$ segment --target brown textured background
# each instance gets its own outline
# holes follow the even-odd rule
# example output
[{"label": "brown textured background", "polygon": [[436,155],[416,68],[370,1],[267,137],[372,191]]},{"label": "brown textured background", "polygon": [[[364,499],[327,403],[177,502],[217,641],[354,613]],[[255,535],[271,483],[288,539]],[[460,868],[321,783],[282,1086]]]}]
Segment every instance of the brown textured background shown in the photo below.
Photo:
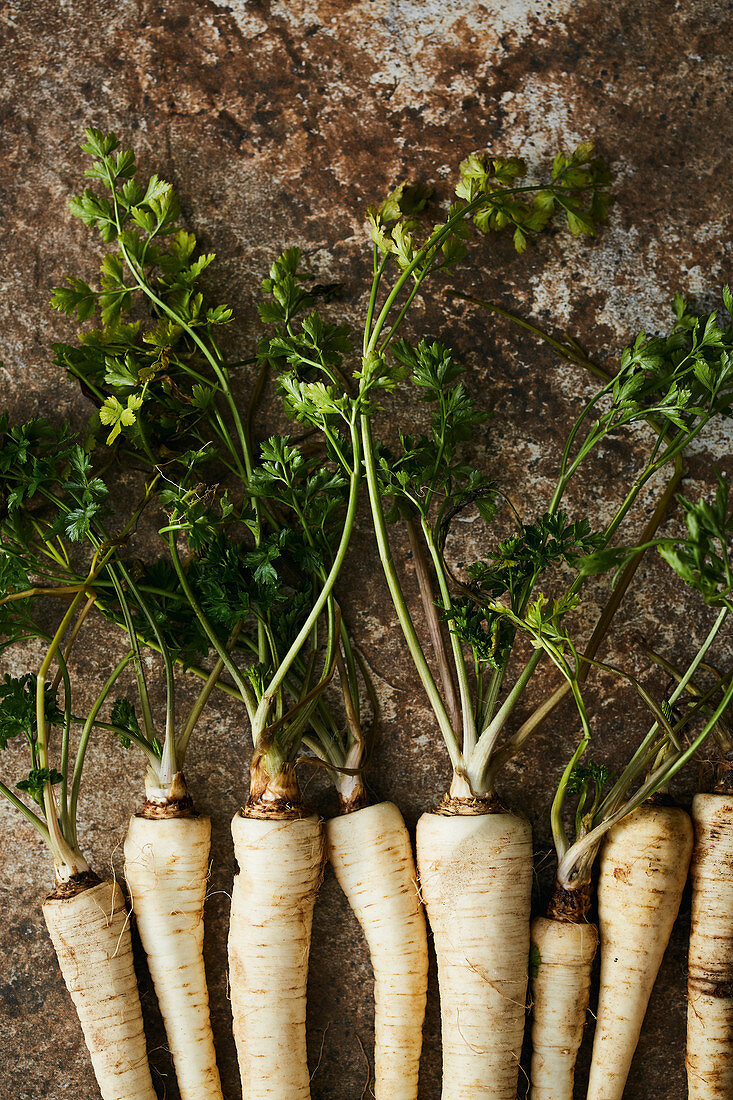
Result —
[{"label": "brown textured background", "polygon": [[[0,226],[0,339],[2,402],[18,417],[42,413],[82,419],[79,393],[51,366],[50,343],[74,329],[46,308],[50,288],[70,272],[92,277],[100,257],[88,234],[65,210],[84,167],[77,146],[83,125],[114,128],[147,170],[167,176],[179,189],[186,221],[219,256],[208,285],[237,309],[229,347],[246,355],[257,336],[254,305],[259,278],[281,248],[299,242],[318,278],[345,281],[345,315],[358,324],[366,289],[363,210],[405,175],[431,180],[445,197],[458,160],[476,147],[526,155],[532,165],[546,165],[557,146],[593,136],[614,168],[617,202],[599,242],[550,235],[517,260],[505,242],[481,241],[460,283],[574,333],[608,366],[631,334],[668,324],[668,300],[678,288],[712,307],[731,272],[730,169],[733,127],[729,98],[733,12],[724,0],[586,2],[442,0],[246,2],[98,0],[6,0],[0,7]],[[0,1096],[5,1100],[91,1100],[99,1094],[42,921],[39,904],[50,886],[50,866],[42,846],[4,805],[0,809]],[[414,328],[453,343],[467,362],[470,388],[497,413],[475,438],[474,452],[482,467],[497,472],[526,516],[546,502],[565,428],[589,383],[530,340],[481,316],[426,300],[415,309]],[[384,735],[368,778],[375,792],[399,802],[410,824],[442,794],[448,772],[446,759],[387,601],[364,516],[346,576],[347,612],[373,671],[384,709]],[[329,873],[316,909],[311,967],[309,1034],[314,1100],[356,1100],[365,1094],[372,1019],[370,970],[361,935]],[[214,836],[206,947],[215,1031],[226,1098],[240,1096],[226,991],[225,938],[233,860],[227,822],[246,792],[247,734],[235,709],[222,704],[208,708],[186,772],[200,808],[212,814]],[[652,1000],[626,1095],[631,1100],[684,1098],[684,1056],[686,899]],[[638,672],[646,667],[633,651],[640,633],[672,657],[684,660],[710,617],[692,598],[682,602],[659,562],[644,563],[606,652]],[[141,760],[99,741],[91,752],[82,815],[82,845],[100,872],[119,864],[126,818],[141,799]],[[532,818],[538,854],[538,907],[550,877],[548,807],[555,778],[576,732],[571,709],[562,709],[502,777],[502,795]],[[613,763],[644,722],[627,692],[603,682],[589,690],[601,756]],[[633,464],[633,440],[609,446],[574,504],[607,516]],[[143,1005],[150,1019],[149,1045],[161,1096],[178,1097],[148,981],[141,966]],[[434,981],[429,999],[421,1098],[435,1100],[440,1094],[439,1018]],[[687,493],[698,493],[709,476],[709,457],[727,462],[730,438],[717,429],[700,441],[688,461]],[[89,699],[110,664],[109,638],[92,630],[75,668]],[[534,681],[528,704],[541,699],[555,682],[548,671]],[[13,653],[2,666],[15,674],[33,666]],[[325,813],[330,802],[317,781],[307,791]],[[677,786],[687,798],[697,777],[691,771]],[[586,1076],[587,1040],[578,1082]]]}]

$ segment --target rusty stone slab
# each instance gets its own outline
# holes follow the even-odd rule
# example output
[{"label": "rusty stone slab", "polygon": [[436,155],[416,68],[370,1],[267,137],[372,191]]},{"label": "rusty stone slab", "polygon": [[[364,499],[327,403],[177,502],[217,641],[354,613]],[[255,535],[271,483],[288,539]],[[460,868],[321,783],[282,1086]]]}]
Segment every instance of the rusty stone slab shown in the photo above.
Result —
[{"label": "rusty stone slab", "polygon": [[[449,198],[458,160],[475,148],[525,156],[537,172],[556,151],[591,136],[613,167],[616,204],[597,242],[551,233],[518,259],[504,240],[478,243],[459,285],[576,335],[611,370],[624,343],[642,327],[654,331],[668,324],[668,301],[677,288],[711,308],[732,271],[730,171],[733,131],[729,100],[733,11],[725,0],[651,4],[641,0],[506,0],[299,0],[96,0],[6,0],[0,7],[0,341],[2,402],[16,418],[42,413],[80,423],[86,413],[77,390],[52,364],[51,343],[70,336],[75,327],[46,308],[50,291],[68,272],[93,277],[100,252],[65,209],[84,167],[78,146],[84,125],[111,128],[136,149],[142,166],[171,180],[181,194],[184,219],[219,256],[209,275],[211,288],[237,310],[229,345],[246,356],[258,337],[255,304],[260,279],[279,250],[298,242],[318,279],[344,282],[343,315],[359,327],[370,260],[363,225],[364,209],[405,176],[430,181],[441,199]],[[43,926],[39,905],[51,882],[43,848],[5,804],[0,806],[0,1096],[20,1100],[98,1096],[87,1056]],[[477,462],[500,479],[522,512],[531,515],[548,496],[566,427],[591,385],[525,334],[427,293],[414,311],[413,330],[452,342],[468,366],[468,387],[495,410],[471,443]],[[343,585],[345,608],[374,676],[383,709],[383,734],[368,779],[375,793],[400,804],[410,825],[445,791],[449,764],[396,626],[363,510]],[[368,1097],[372,1018],[370,967],[361,934],[329,872],[316,909],[310,978],[309,1038],[314,1100]],[[225,970],[227,916],[234,863],[228,822],[246,791],[248,736],[236,707],[217,701],[207,711],[187,769],[198,805],[214,819],[206,949],[214,1027],[227,1099],[239,1097]],[[686,900],[648,1012],[626,1095],[631,1100],[680,1100],[685,1094],[684,1055]],[[607,656],[643,673],[639,635],[681,662],[704,631],[710,613],[690,598],[683,603],[660,562],[648,562],[621,612]],[[570,707],[560,709],[502,776],[501,796],[530,816],[537,846],[537,908],[552,877],[548,812],[554,784],[578,733]],[[98,871],[118,870],[126,819],[142,798],[141,762],[98,741],[92,745],[82,814],[83,844]],[[588,688],[599,734],[598,755],[614,767],[645,720],[628,692],[604,678]],[[634,441],[608,448],[591,484],[572,490],[571,505],[608,516],[636,452]],[[157,1088],[169,1100],[178,1096],[150,984],[140,963],[141,986]],[[690,496],[709,483],[711,458],[731,470],[730,435],[720,429],[699,440],[688,462]],[[107,631],[93,629],[76,661],[87,703],[113,658]],[[432,972],[420,1100],[440,1096],[439,1012]],[[547,670],[533,682],[517,722],[556,684]],[[394,545],[412,599],[416,594],[408,549],[398,536]],[[333,807],[317,774],[306,791],[324,814]],[[37,653],[5,655],[2,672],[33,667]],[[697,777],[691,769],[675,787],[688,799]],[[586,1039],[579,1068],[579,1096],[589,1060]],[[600,608],[605,589],[592,586],[592,603]],[[422,413],[416,403],[403,414],[412,421]],[[483,544],[469,531],[465,551]]]}]

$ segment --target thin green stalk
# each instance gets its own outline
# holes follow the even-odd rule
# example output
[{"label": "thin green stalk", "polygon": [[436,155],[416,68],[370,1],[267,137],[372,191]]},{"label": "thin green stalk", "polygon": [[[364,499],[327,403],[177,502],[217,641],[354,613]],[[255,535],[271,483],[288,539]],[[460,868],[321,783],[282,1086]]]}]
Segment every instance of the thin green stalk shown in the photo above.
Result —
[{"label": "thin green stalk", "polygon": [[60,757],[60,773],[62,777],[59,794],[61,829],[65,836],[70,836],[67,790],[68,782],[69,747],[72,699],[71,686],[66,659],[59,650],[57,657],[60,672],[64,686],[64,713],[62,731],[62,741]]},{"label": "thin green stalk", "polygon": [[[670,706],[681,696],[700,665],[720,630],[729,612],[728,607],[722,608],[702,645],[680,680],[669,699]],[[654,738],[659,729],[659,723],[655,721],[633,756],[628,766],[631,767],[645,751]],[[614,785],[599,809],[599,814],[603,814],[618,798],[623,791],[623,774]]]},{"label": "thin green stalk", "polygon": [[98,714],[110,692],[121,674],[133,658],[134,654],[131,650],[117,665],[106,682],[94,703],[85,721],[78,744],[72,781],[69,805],[69,818],[72,843],[77,845],[77,829],[76,814],[85,757],[89,739]]},{"label": "thin green stalk", "polygon": [[131,729],[111,723],[95,720],[93,728],[110,732],[119,737],[127,739],[136,745],[145,755],[149,765],[159,779],[161,760],[142,735]]},{"label": "thin green stalk", "polygon": [[463,768],[463,759],[458,741],[422,649],[404,598],[392,556],[379,490],[369,417],[362,414],[361,423],[365,470],[371,508],[378,548],[385,576],[407,645],[445,741],[454,770]]},{"label": "thin green stalk", "polygon": [[0,782],[0,792],[11,804],[18,811],[35,827],[48,846],[53,850],[53,848],[48,828],[38,815],[28,808],[23,801],[14,794],[4,783]]},{"label": "thin green stalk", "polygon": [[565,345],[525,319],[498,304],[456,291],[451,287],[444,291],[447,297],[477,305],[506,319],[510,320],[515,324],[536,336],[553,348],[565,359],[579,366],[583,366],[598,378],[606,383],[610,379],[607,372],[587,356],[576,342],[572,342],[574,346]]},{"label": "thin green stalk", "polygon": [[353,425],[351,431],[354,465],[350,480],[348,503],[339,545],[324,585],[307,618],[289,649],[281,661],[260,702],[252,723],[252,730],[255,743],[265,727],[268,712],[277,692],[284,681],[290,668],[297,657],[331,596],[333,588],[346,555],[355,518],[358,498],[360,459],[360,447],[358,434]]},{"label": "thin green stalk", "polygon": [[507,652],[500,662],[498,667],[493,669],[489,681],[489,687],[483,707],[480,713],[480,717],[484,727],[488,726],[494,716],[504,678],[511,654],[511,652]]},{"label": "thin green stalk", "polygon": [[[476,745],[477,739],[477,732],[466,665],[460,640],[457,636],[453,622],[449,622],[448,627],[460,695],[463,733],[463,744],[462,749],[464,757],[468,761]],[[423,516],[421,523],[423,532],[434,567],[444,611],[450,611],[451,601],[441,557],[434,542],[429,524]]]},{"label": "thin green stalk", "polygon": [[[70,624],[84,593],[80,592],[72,601],[53,637],[36,678],[36,716],[39,766],[43,768],[49,768],[48,741],[45,714],[45,696],[46,678],[51,664],[57,653],[66,630]],[[52,851],[57,869],[63,867],[72,868],[77,865],[79,853],[71,848],[63,834],[60,825],[54,789],[50,781],[43,784],[43,803],[49,835],[49,845]]]},{"label": "thin green stalk", "polygon": [[130,643],[138,693],[146,738],[151,743],[155,736],[155,729],[137,632],[135,628],[129,606],[122,586],[113,569],[108,569],[108,573],[117,594]]},{"label": "thin green stalk", "polygon": [[476,747],[468,763],[468,772],[472,788],[478,792],[486,784],[486,774],[489,767],[494,746],[502,730],[533,674],[543,655],[543,649],[536,649],[517,679],[507,697],[488,726],[480,733]]},{"label": "thin green stalk", "polygon": [[563,883],[568,882],[574,869],[585,864],[596,850],[602,838],[616,823],[639,807],[645,800],[670,781],[698,750],[712,731],[733,700],[733,679],[727,689],[720,703],[697,738],[669,764],[665,761],[657,770],[653,772],[630,799],[604,820],[603,811],[608,798],[595,817],[600,820],[587,835],[572,845],[558,866],[558,880]]},{"label": "thin green stalk", "polygon": [[[560,469],[555,490],[547,510],[551,515],[556,512],[569,483],[577,469],[595,444],[601,439],[602,435],[598,434],[593,438],[593,428],[581,445],[576,457],[570,462],[570,453],[576,437],[587,417],[599,401],[613,386],[612,379],[589,401],[575,421],[567,438],[561,458]],[[592,443],[587,444],[592,437]]]},{"label": "thin green stalk", "polygon": [[400,326],[421,286],[424,279],[430,273],[426,271],[424,275],[416,277],[414,284],[409,293],[389,331],[380,344],[378,351],[378,355],[383,355]]},{"label": "thin green stalk", "polygon": [[365,356],[374,351],[379,337],[394,303],[404,286],[416,270],[424,261],[427,257],[429,252],[435,250],[446,236],[450,234],[454,226],[463,220],[484,203],[491,204],[490,198],[484,194],[480,194],[458,212],[447,220],[438,232],[433,233],[426,243],[415,255],[412,261],[402,272],[383,304],[364,350]]},{"label": "thin green stalk", "polygon": [[332,765],[333,768],[338,769],[341,762],[341,758],[336,750],[329,751],[329,742],[327,738],[325,740],[318,736],[315,737],[307,734],[302,737],[303,744],[306,745],[318,760],[324,763]]},{"label": "thin green stalk", "polygon": [[214,649],[232,678],[244,702],[251,723],[253,722],[257,704],[250,686],[245,682],[236,665],[220,642],[198,602],[192,590],[181,564],[174,533],[171,529],[168,533],[168,541],[172,562],[182,588],[192,609]]},{"label": "thin green stalk", "polygon": [[389,253],[386,253],[378,264],[379,250],[375,244],[373,247],[373,259],[374,275],[370,292],[370,296],[367,310],[364,334],[364,346],[363,351],[366,356],[370,336],[372,323],[375,309],[379,285],[382,276],[389,259]]},{"label": "thin green stalk", "polygon": [[139,607],[155,636],[164,665],[166,684],[166,720],[163,757],[165,765],[163,769],[164,773],[167,767],[174,767],[174,773],[180,769],[176,767],[175,756],[175,683],[172,659],[156,621],[126,567],[120,561],[119,568],[123,579],[133,595]]},{"label": "thin green stalk", "polygon": [[[92,593],[88,598],[86,603],[80,612],[72,628],[66,641],[63,658],[68,661],[76,638],[87,616],[96,602],[96,594]],[[59,653],[59,668],[55,677],[52,683],[52,691],[56,692],[62,676],[61,659],[61,653]]]},{"label": "thin green stalk", "polygon": [[360,703],[356,664],[350,637],[346,625],[341,617],[340,631],[342,648],[343,648],[348,683],[353,707],[358,719],[360,719]]},{"label": "thin green stalk", "polygon": [[405,524],[412,552],[425,620],[438,667],[446,708],[453,729],[457,731],[462,726],[461,706],[456,689],[446,648],[441,621],[438,616],[433,587],[427,560],[413,521],[408,519]]},{"label": "thin green stalk", "polygon": [[[224,661],[220,657],[206,681],[191,710],[177,744],[177,756],[179,767],[183,767],[188,743],[200,716],[212,692],[216,686],[224,666]],[[234,644],[243,624],[239,623],[231,634],[226,647],[228,651]]]},{"label": "thin green stalk", "polygon": [[559,863],[567,852],[570,846],[562,818],[562,810],[568,784],[576,766],[584,754],[590,742],[590,734],[587,722],[587,716],[583,708],[581,715],[584,719],[584,735],[581,739],[574,753],[565,768],[552,803],[550,818],[554,843]]},{"label": "thin green stalk", "polygon": [[[645,654],[651,661],[666,672],[678,683],[684,674],[665,658],[647,647]],[[723,752],[727,753],[733,751],[733,741],[727,728],[721,722],[715,732],[719,744]],[[698,700],[707,697],[709,693],[702,691],[694,681],[690,680],[685,689],[692,698]],[[726,683],[728,678],[723,676],[704,661],[700,667],[713,672],[718,682],[713,690],[725,690]]]}]

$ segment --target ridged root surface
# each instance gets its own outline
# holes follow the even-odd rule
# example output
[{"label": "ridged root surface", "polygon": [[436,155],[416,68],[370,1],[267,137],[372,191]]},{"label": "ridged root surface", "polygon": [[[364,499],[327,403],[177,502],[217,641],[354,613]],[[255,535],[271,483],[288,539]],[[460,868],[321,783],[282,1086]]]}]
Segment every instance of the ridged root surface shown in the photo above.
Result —
[{"label": "ridged root surface", "polygon": [[138,988],[134,971],[128,913],[122,891],[114,881],[105,881],[70,898],[48,898],[43,906],[44,918],[59,961],[62,974],[77,1011],[103,1100],[156,1100],[149,1069]]},{"label": "ridged root surface", "polygon": [[174,1063],[182,1100],[221,1100],[222,1095],[210,1022],[208,991],[203,959],[204,903],[207,883],[211,828],[209,817],[190,817],[164,819],[131,818],[124,847],[126,878],[141,939],[147,958]]},{"label": "ridged root surface", "polygon": [[601,955],[600,991],[587,1100],[621,1100],[650,996],[677,915],[686,879],[692,850],[692,825],[689,815],[681,808],[648,804],[642,806],[610,829],[602,852],[598,890],[598,902]]},{"label": "ridged root surface", "polygon": [[377,1100],[416,1100],[418,1076],[426,998],[428,958],[425,919],[417,888],[416,873],[409,836],[400,811],[393,803],[384,802],[332,819],[326,823],[326,851],[337,878],[364,932],[369,947],[374,974],[375,1028],[375,1093]]},{"label": "ridged root surface", "polygon": [[531,1100],[572,1100],[575,1064],[583,1033],[588,1005],[592,964],[598,946],[598,931],[595,925],[586,923],[572,923],[545,918],[536,918],[532,923],[531,932],[533,976],[531,980],[532,1002]]},{"label": "ridged root surface", "polygon": [[235,854],[240,872],[234,878],[229,935],[230,990],[236,1043],[244,1098],[272,1096],[282,1100],[310,1100],[306,1045],[306,990],[313,909],[322,871],[323,839],[320,818],[313,816],[286,819],[246,817],[239,814],[232,821]]},{"label": "ridged root surface", "polygon": [[688,1100],[710,1100],[733,1097],[733,795],[700,794],[695,797],[692,810],[695,838],[691,872],[692,882],[692,913],[689,952],[687,1049]]},{"label": "ridged root surface", "polygon": [[418,869],[422,895],[434,936],[441,1003],[443,1058],[442,1100],[477,1100],[483,1096],[495,1100],[515,1100],[525,1017],[532,868],[531,830],[528,821],[503,812],[471,816],[451,816],[429,813],[422,816],[417,827]]}]

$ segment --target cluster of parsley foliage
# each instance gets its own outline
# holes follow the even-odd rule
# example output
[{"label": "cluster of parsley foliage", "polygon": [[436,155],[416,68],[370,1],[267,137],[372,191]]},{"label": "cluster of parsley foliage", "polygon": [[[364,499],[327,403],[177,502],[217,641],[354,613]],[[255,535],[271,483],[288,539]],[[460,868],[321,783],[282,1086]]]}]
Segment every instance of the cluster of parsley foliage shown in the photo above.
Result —
[{"label": "cluster of parsley foliage", "polygon": [[[182,226],[174,186],[154,174],[146,179],[115,136],[89,128],[83,150],[91,159],[89,186],[71,202],[71,212],[98,236],[104,249],[96,285],[74,274],[53,292],[52,306],[83,325],[76,342],[55,344],[56,362],[74,378],[94,407],[82,439],[39,420],[14,427],[0,420],[0,622],[3,643],[39,639],[58,664],[42,729],[34,728],[30,680],[6,681],[8,741],[22,733],[30,746],[32,771],[20,782],[46,815],[52,810],[51,787],[62,786],[60,821],[72,841],[79,774],[89,736],[95,725],[140,748],[161,783],[179,769],[199,714],[217,685],[237,699],[247,711],[256,749],[254,766],[275,784],[293,768],[304,743],[337,773],[369,756],[360,731],[359,657],[342,617],[335,588],[354,528],[359,491],[365,485],[385,575],[405,637],[448,747],[455,776],[473,797],[490,797],[498,767],[523,744],[527,730],[498,741],[543,656],[559,668],[577,705],[584,734],[560,785],[558,808],[568,792],[579,798],[576,826],[582,833],[607,806],[600,794],[607,777],[579,762],[591,738],[581,687],[593,657],[573,641],[571,626],[587,576],[630,566],[646,546],[620,547],[617,539],[647,482],[674,464],[714,416],[729,414],[733,395],[733,329],[714,314],[698,318],[677,295],[673,327],[661,338],[640,333],[570,427],[551,499],[533,515],[521,516],[499,483],[470,462],[470,440],[488,415],[476,407],[455,354],[439,338],[408,339],[404,333],[411,306],[427,281],[453,274],[467,255],[471,235],[507,233],[520,255],[540,233],[563,223],[573,235],[593,235],[605,219],[611,198],[609,170],[590,143],[557,154],[544,179],[531,180],[523,159],[473,154],[461,163],[454,197],[441,221],[431,221],[431,189],[403,182],[367,214],[373,273],[359,339],[331,308],[329,289],[315,286],[296,247],[277,257],[263,282],[259,313],[266,330],[250,356],[228,359],[221,335],[234,316],[229,305],[209,298],[206,273],[215,257],[199,250],[195,235]],[[727,485],[722,481],[714,504],[683,502],[688,536],[654,542],[681,578],[727,613],[731,588]],[[604,440],[640,423],[647,424],[648,451],[605,527],[562,506],[567,487]],[[87,718],[74,715],[67,661],[77,632],[91,610],[118,626],[125,653]],[[423,648],[390,546],[390,527],[404,525],[415,565],[432,651]],[[423,432],[399,432],[389,448],[378,439],[383,407],[397,401],[407,385],[428,410]],[[262,387],[272,374],[294,428],[289,434],[253,439],[254,412]],[[451,561],[454,522],[472,511],[487,528],[486,552],[473,562]],[[155,726],[142,656],[145,646],[159,653],[166,675],[165,733]],[[158,561],[133,556],[129,539],[143,510],[155,515],[161,543]],[[198,676],[202,690],[184,726],[176,733],[176,668]],[[71,599],[77,618],[52,625],[37,604],[50,595]],[[669,705],[649,701],[667,748],[680,748]],[[139,500],[120,520],[113,486],[122,477],[136,483]],[[532,653],[506,689],[520,634],[531,641]],[[47,729],[62,728],[60,769],[48,765]],[[336,675],[347,720],[333,718],[325,693]],[[111,694],[128,663],[135,675],[136,699]],[[70,730],[81,728],[81,756],[69,777]],[[633,765],[637,768],[661,747],[656,733]],[[514,532],[496,539],[500,513],[511,517]],[[562,856],[568,840],[557,824]]]},{"label": "cluster of parsley foliage", "polygon": [[[296,417],[321,431],[339,457],[333,427],[362,396],[365,381],[378,376],[389,394],[406,380],[430,407],[429,430],[419,435],[398,431],[399,449],[386,448],[373,438],[376,406],[360,407],[365,467],[380,553],[406,639],[448,744],[455,772],[468,774],[474,793],[489,793],[497,764],[505,761],[525,737],[497,752],[497,740],[543,654],[556,663],[576,697],[586,735],[590,728],[579,688],[591,661],[570,638],[569,617],[580,605],[586,576],[635,561],[645,547],[618,548],[617,537],[635,519],[634,506],[646,484],[667,469],[675,469],[683,452],[713,418],[729,415],[732,395],[733,329],[721,324],[717,313],[697,317],[678,294],[673,301],[675,320],[667,336],[649,338],[643,331],[621,355],[618,372],[594,393],[570,428],[560,460],[556,488],[541,514],[521,517],[498,484],[467,462],[464,446],[486,415],[477,409],[463,382],[463,370],[450,349],[439,341],[423,339],[412,345],[397,331],[426,276],[452,269],[465,253],[470,220],[482,231],[512,229],[519,252],[531,231],[540,232],[557,209],[566,211],[571,232],[591,232],[606,214],[608,172],[585,145],[573,155],[556,157],[552,185],[518,187],[525,168],[519,162],[469,158],[461,167],[461,180],[448,218],[419,243],[417,227],[428,198],[424,190],[402,186],[368,216],[374,251],[374,278],[364,327],[362,366],[346,378],[340,362],[348,347],[349,330],[311,313],[299,329],[294,322],[302,281],[290,255],[281,258],[290,275],[289,310],[266,307],[262,316],[279,328],[264,350],[279,366],[280,388]],[[609,523],[599,529],[588,515],[572,516],[561,506],[568,486],[603,441],[640,423],[648,425],[648,449]],[[413,556],[425,558],[418,571],[436,664],[429,667],[405,599],[389,542],[387,523],[405,524]],[[491,529],[500,511],[509,509],[517,531],[501,539],[481,559],[458,566],[449,560],[450,529],[457,516],[472,508]],[[518,632],[529,637],[535,652],[500,706],[500,701]],[[691,555],[698,567],[705,550],[705,527],[698,525],[694,552],[674,540],[659,549],[675,567]],[[399,272],[396,284],[383,288],[388,269]],[[689,561],[679,574],[687,580],[695,566]],[[724,289],[724,304],[731,309],[730,292]],[[331,340],[336,351],[333,360],[327,358]],[[448,626],[447,641],[436,617]],[[433,677],[439,670],[442,696]]]},{"label": "cluster of parsley foliage", "polygon": [[[299,253],[295,248],[276,261],[264,286],[263,316],[283,327],[282,347],[263,349],[240,363],[226,363],[216,332],[232,318],[229,306],[208,303],[199,280],[214,254],[198,255],[194,235],[178,227],[179,206],[172,187],[155,176],[141,183],[133,152],[120,149],[116,138],[90,129],[84,149],[94,160],[87,174],[104,185],[103,195],[88,187],[70,208],[113,249],[103,257],[98,288],[74,276],[54,292],[53,306],[94,326],[81,333],[78,345],[56,345],[57,357],[98,407],[87,428],[90,446],[102,438],[119,464],[144,470],[158,506],[169,560],[144,573],[145,586],[156,591],[156,605],[170,651],[202,669],[211,650],[246,707],[256,742],[266,749],[271,773],[289,764],[342,648],[353,681],[357,664],[332,591],[353,524],[359,475],[353,410],[348,410],[343,430],[331,434],[325,447],[310,449],[289,436],[273,436],[258,443],[250,438],[252,414],[242,415],[233,370],[258,361],[263,376],[272,355],[288,355],[285,340],[291,317],[312,305],[319,291],[297,272]],[[297,349],[336,370],[349,346],[342,333],[311,315],[303,321]],[[173,640],[186,613],[193,616],[195,650],[181,655]],[[145,623],[134,622],[147,643],[156,643]],[[312,385],[307,396],[315,410],[322,395]]]}]

